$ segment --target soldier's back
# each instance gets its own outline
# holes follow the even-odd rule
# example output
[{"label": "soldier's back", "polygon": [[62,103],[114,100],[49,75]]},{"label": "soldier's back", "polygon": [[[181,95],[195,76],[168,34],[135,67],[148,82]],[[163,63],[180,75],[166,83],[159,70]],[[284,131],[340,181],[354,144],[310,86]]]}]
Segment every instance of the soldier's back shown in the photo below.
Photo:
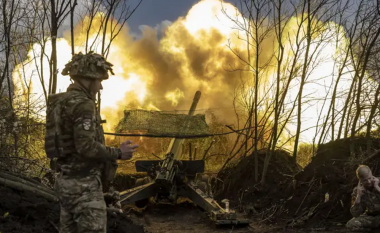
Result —
[{"label": "soldier's back", "polygon": [[65,94],[65,100],[63,104],[62,119],[62,134],[70,138],[65,142],[69,145],[65,148],[71,152],[68,156],[58,159],[57,164],[60,170],[65,174],[70,175],[73,177],[81,177],[89,175],[101,175],[102,163],[98,161],[85,158],[77,149],[86,145],[81,145],[87,143],[85,140],[78,140],[78,137],[89,136],[91,127],[97,128],[96,123],[96,109],[95,102],[84,92],[79,89],[74,85],[69,87],[67,92]]}]

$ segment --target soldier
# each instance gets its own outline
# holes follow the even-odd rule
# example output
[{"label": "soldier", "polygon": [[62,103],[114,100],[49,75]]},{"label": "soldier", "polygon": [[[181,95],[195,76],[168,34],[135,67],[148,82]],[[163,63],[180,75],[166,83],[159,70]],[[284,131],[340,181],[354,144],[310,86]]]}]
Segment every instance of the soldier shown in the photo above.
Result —
[{"label": "soldier", "polygon": [[[101,82],[109,77],[108,71],[112,72],[112,64],[106,61],[101,55],[93,53],[85,54],[80,53],[74,55],[72,59],[63,69],[62,74],[70,76],[74,83],[70,85],[65,93],[56,94],[58,100],[54,102],[52,96],[50,102],[48,101],[46,130],[45,149],[49,158],[56,158],[56,166],[59,173],[56,179],[54,189],[59,200],[61,209],[60,218],[60,233],[78,233],[83,232],[90,233],[106,233],[107,219],[106,206],[103,195],[102,186],[102,176],[104,176],[104,168],[106,163],[117,164],[116,159],[125,160],[130,159],[138,145],[132,145],[131,141],[123,142],[119,148],[105,147],[104,142],[104,137],[100,122],[100,116],[95,104],[96,94],[102,88]],[[59,101],[60,107],[55,107]]]},{"label": "soldier", "polygon": [[364,165],[360,165],[356,171],[357,178],[359,179],[359,183],[354,189],[352,195],[352,199],[353,203],[350,210],[353,217],[346,225],[348,229],[352,231],[367,232],[371,231],[376,228],[380,227],[380,194],[379,179],[373,176],[372,172],[368,166]]}]

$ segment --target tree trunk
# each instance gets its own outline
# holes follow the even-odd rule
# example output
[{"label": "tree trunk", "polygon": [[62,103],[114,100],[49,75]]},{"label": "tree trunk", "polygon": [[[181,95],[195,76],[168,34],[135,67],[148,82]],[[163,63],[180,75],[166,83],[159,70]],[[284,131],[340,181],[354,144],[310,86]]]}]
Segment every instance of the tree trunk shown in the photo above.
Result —
[{"label": "tree trunk", "polygon": [[[361,68],[361,72],[359,78],[357,94],[356,99],[356,113],[353,122],[351,130],[351,137],[354,137],[356,132],[356,125],[361,113],[361,93],[362,83],[366,70],[368,63],[369,57],[372,49],[377,41],[378,36],[379,38],[380,33],[380,29],[379,27],[374,37],[368,47],[366,53],[363,65]],[[360,72],[359,71],[358,69],[355,73],[356,73]],[[359,66],[356,68],[359,69]]]},{"label": "tree trunk", "polygon": [[298,107],[297,118],[297,127],[293,152],[293,161],[296,165],[297,161],[297,155],[299,140],[301,129],[301,125],[302,101],[303,88],[304,86],[307,73],[308,65],[308,60],[311,41],[311,27],[310,4],[310,0],[308,0],[307,3],[308,10],[307,19],[307,43],[304,62],[303,67],[301,79],[300,88],[298,96],[298,104],[297,109]]},{"label": "tree trunk", "polygon": [[56,43],[58,28],[58,24],[56,16],[55,1],[56,0],[50,0],[51,6],[51,36],[52,50],[50,64],[50,70],[51,74],[50,75],[51,87],[50,94],[54,94],[56,93],[57,85],[57,52]]},{"label": "tree trunk", "polygon": [[280,108],[279,104],[280,88],[281,69],[284,53],[284,47],[282,41],[282,31],[281,18],[282,0],[280,0],[277,9],[277,15],[278,19],[277,26],[278,31],[277,34],[277,39],[279,48],[278,53],[277,65],[276,86],[275,100],[274,113],[275,114],[274,119],[273,130],[271,139],[268,148],[266,157],[265,157],[261,181],[262,184],[265,184],[265,180],[268,167],[272,156],[274,155],[277,143],[278,137],[278,132],[279,114]]},{"label": "tree trunk", "polygon": [[371,110],[370,115],[368,119],[367,127],[366,132],[367,150],[368,151],[370,151],[371,147],[371,133],[373,117],[374,117],[376,110],[379,104],[379,99],[378,95],[380,94],[380,84],[379,84],[376,90],[374,103],[373,104],[371,107]]},{"label": "tree trunk", "polygon": [[73,4],[71,6],[71,0],[70,1],[70,21],[71,37],[71,45],[72,55],[76,54],[75,53],[75,50],[74,45],[75,47],[74,36],[74,14],[75,8],[77,4],[77,0],[74,0]]}]

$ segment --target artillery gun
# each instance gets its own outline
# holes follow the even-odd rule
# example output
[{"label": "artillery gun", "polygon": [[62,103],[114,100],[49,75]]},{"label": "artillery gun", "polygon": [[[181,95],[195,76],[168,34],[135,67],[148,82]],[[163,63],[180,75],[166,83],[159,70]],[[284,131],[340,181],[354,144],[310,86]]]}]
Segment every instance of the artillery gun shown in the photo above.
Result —
[{"label": "artillery gun", "polygon": [[[237,225],[241,226],[250,224],[247,219],[238,219],[235,211],[229,209],[229,204],[228,200],[224,200],[226,208],[223,208],[213,199],[208,176],[204,174],[205,163],[204,160],[180,160],[181,150],[184,139],[174,138],[171,142],[163,160],[144,160],[136,161],[135,165],[137,172],[147,172],[148,176],[144,178],[137,179],[136,183],[134,188],[124,191],[120,193],[120,201],[122,205],[133,203],[140,208],[145,206],[149,203],[149,198],[153,197],[156,203],[165,202],[176,203],[179,196],[188,198],[197,205],[206,211],[211,220],[218,226],[223,225]],[[199,90],[195,95],[193,102],[188,114],[189,116],[193,115],[201,95]]]}]

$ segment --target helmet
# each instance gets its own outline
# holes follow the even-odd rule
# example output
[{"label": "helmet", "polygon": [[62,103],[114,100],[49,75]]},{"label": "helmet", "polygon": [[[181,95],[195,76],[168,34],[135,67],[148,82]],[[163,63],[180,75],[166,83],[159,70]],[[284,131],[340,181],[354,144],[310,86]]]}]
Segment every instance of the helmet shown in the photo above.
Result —
[{"label": "helmet", "polygon": [[108,70],[114,75],[112,68],[113,65],[105,60],[105,59],[102,55],[94,53],[91,51],[87,54],[82,54],[81,52],[78,54],[74,54],[71,61],[67,63],[61,73],[63,75],[70,75],[70,77],[86,78],[93,79],[108,79],[109,75],[108,74]]}]

